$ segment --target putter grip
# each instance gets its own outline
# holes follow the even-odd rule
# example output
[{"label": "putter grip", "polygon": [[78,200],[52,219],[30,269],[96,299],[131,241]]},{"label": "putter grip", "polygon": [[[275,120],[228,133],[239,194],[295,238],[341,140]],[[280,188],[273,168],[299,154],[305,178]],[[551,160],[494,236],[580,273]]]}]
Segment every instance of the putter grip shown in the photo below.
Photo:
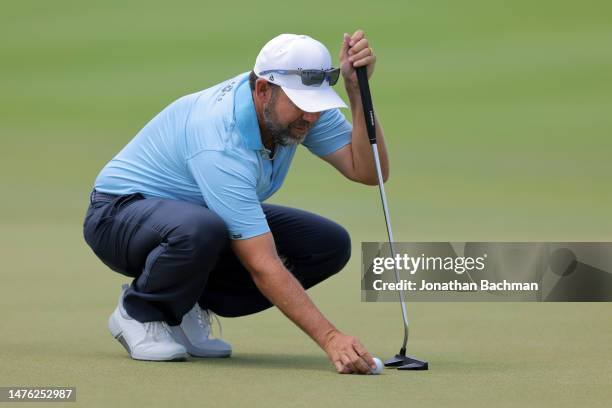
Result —
[{"label": "putter grip", "polygon": [[375,144],[376,142],[375,119],[372,100],[369,85],[367,74],[367,69],[364,65],[360,67],[356,68],[356,72],[360,91],[367,131],[370,144]]}]

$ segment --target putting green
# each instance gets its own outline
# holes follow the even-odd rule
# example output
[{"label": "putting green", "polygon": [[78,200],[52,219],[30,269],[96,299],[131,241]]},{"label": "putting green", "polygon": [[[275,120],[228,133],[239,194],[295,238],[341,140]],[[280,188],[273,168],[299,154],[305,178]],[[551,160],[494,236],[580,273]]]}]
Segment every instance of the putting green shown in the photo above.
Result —
[{"label": "putting green", "polygon": [[[612,118],[612,56],[609,52],[610,2],[496,1],[475,0],[464,2],[389,2],[374,8],[371,2],[329,3],[257,5],[248,1],[232,7],[194,2],[71,2],[7,2],[0,16],[0,183],[3,193],[0,202],[0,306],[5,313],[0,321],[0,385],[77,386],[77,403],[65,406],[134,406],[163,407],[178,403],[188,406],[371,406],[375,404],[428,407],[608,406],[612,395],[612,308],[611,304],[421,303],[408,305],[412,324],[411,353],[430,362],[430,372],[385,371],[381,376],[337,376],[323,353],[275,309],[251,317],[223,320],[224,337],[235,346],[232,359],[163,363],[133,362],[107,331],[106,320],[115,305],[123,278],[106,269],[85,245],[80,231],[88,194],[98,170],[156,113],[175,98],[211,85],[250,68],[261,45],[280,32],[307,33],[329,45],[335,60],[343,31],[365,28],[379,61],[371,84],[375,107],[387,134],[392,169],[387,191],[396,240],[416,241],[525,240],[610,241],[612,194],[609,189]],[[402,334],[399,305],[360,303],[360,242],[386,239],[377,189],[348,183],[328,165],[301,150],[282,190],[271,201],[314,211],[344,224],[353,237],[354,256],[344,271],[310,292],[316,303],[339,328],[360,338],[373,354],[384,359],[397,352]]]}]

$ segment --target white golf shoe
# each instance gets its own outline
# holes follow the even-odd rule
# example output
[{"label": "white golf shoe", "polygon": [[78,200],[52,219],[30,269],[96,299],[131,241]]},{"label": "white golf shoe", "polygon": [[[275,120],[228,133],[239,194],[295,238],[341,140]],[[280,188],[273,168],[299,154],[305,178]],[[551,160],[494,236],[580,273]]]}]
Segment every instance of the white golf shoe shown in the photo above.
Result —
[{"label": "white golf shoe", "polygon": [[231,345],[220,339],[210,337],[211,333],[211,320],[212,312],[204,310],[196,303],[192,309],[185,314],[179,326],[169,326],[174,338],[185,347],[190,355],[197,357],[230,357],[232,350]]},{"label": "white golf shoe", "polygon": [[123,297],[129,285],[123,285],[117,308],[110,316],[108,323],[109,329],[114,338],[120,342],[133,359],[139,360],[158,361],[175,361],[184,360],[188,357],[185,347],[175,341],[170,332],[170,328],[166,322],[158,321],[141,323],[128,315],[123,305]]}]

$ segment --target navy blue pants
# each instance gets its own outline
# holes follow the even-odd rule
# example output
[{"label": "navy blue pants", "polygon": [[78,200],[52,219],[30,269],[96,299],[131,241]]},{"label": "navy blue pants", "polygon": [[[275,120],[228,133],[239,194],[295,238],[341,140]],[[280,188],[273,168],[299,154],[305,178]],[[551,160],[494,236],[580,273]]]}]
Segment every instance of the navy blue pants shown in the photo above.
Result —
[{"label": "navy blue pants", "polygon": [[[125,297],[124,304],[129,315],[142,322],[163,320],[172,325],[180,324],[182,317],[197,302],[204,308],[226,317],[244,316],[270,308],[271,304],[259,291],[248,272],[232,251],[226,227],[222,219],[205,207],[183,201],[152,198],[145,199],[140,193],[120,196],[104,195],[93,191],[84,222],[84,238],[99,259],[111,269],[134,279]],[[350,258],[351,245],[349,235],[343,227],[325,218],[305,211],[277,205],[261,204],[275,241],[278,252],[288,268],[304,287],[309,288],[341,270]]]}]

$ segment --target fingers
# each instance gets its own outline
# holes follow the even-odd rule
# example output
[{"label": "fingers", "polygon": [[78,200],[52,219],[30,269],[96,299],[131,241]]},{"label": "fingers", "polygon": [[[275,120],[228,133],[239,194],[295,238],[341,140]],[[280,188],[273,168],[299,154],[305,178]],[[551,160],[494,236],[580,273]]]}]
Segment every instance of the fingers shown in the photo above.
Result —
[{"label": "fingers", "polygon": [[364,38],[360,40],[355,42],[351,40],[349,43],[354,45],[350,45],[349,54],[350,55],[352,55],[361,51],[369,48],[369,43],[367,39]]},{"label": "fingers", "polygon": [[362,374],[371,374],[372,370],[376,367],[372,357],[359,341],[357,338],[341,334],[335,337],[326,345],[325,349],[337,372],[343,374],[357,373]]},{"label": "fingers", "polygon": [[333,363],[336,369],[337,373],[342,374],[350,374],[354,372],[354,367],[350,358],[346,354],[342,353],[343,354],[337,354],[333,359]]},{"label": "fingers", "polygon": [[371,369],[376,369],[376,364],[373,359],[371,355],[365,348],[361,343],[357,342],[355,346],[354,347],[359,356],[368,364]]},{"label": "fingers", "polygon": [[335,367],[337,372],[341,374],[350,374],[354,373],[365,374],[370,374],[372,369],[371,369],[366,361],[362,357],[358,355],[354,352],[350,353],[344,353],[339,356],[333,363]]},{"label": "fingers", "polygon": [[369,47],[367,48],[362,50],[356,53],[349,53],[349,59],[350,63],[359,62],[364,59],[373,55],[373,50]]},{"label": "fingers", "polygon": [[353,36],[349,42],[350,48],[347,52],[349,57],[348,59],[352,66],[355,68],[362,66],[367,66],[376,62],[376,58],[373,51],[364,35],[363,31],[358,30]]},{"label": "fingers", "polygon": [[370,374],[372,369],[370,368],[369,363],[360,356],[356,351],[351,349],[341,356],[341,360],[344,366],[344,367],[348,369],[350,373]]},{"label": "fingers", "polygon": [[349,34],[345,33],[344,32],[341,48],[340,54],[342,59],[342,56],[344,56],[348,55],[349,46],[350,38]]},{"label": "fingers", "polygon": [[340,361],[335,361],[334,364],[335,367],[337,372],[339,373],[343,373],[344,368],[345,369],[343,365]]},{"label": "fingers", "polygon": [[[370,374],[372,369],[370,367],[371,363],[364,358],[365,355],[369,356],[369,354],[357,339],[354,339],[352,345],[352,349],[350,352],[350,356],[352,359],[353,366],[357,369],[357,372],[364,374]],[[371,362],[373,363],[373,359]]]},{"label": "fingers", "polygon": [[348,367],[342,366],[343,367],[341,371],[338,373],[343,374],[352,374],[352,370]]},{"label": "fingers", "polygon": [[353,363],[351,359],[348,355],[344,354],[341,356],[341,360],[344,366],[348,371],[348,373],[352,373],[357,372],[357,370]]},{"label": "fingers", "polygon": [[363,66],[373,66],[373,65],[376,61],[376,57],[373,55],[366,58],[360,60],[353,63],[353,67],[355,68]]},{"label": "fingers", "polygon": [[358,42],[365,37],[365,34],[363,30],[359,29],[357,30],[356,30],[354,34],[351,36],[349,45],[352,47],[353,46]]},{"label": "fingers", "polygon": [[355,355],[354,359],[352,362],[356,370],[355,372],[357,372],[363,374],[370,374],[372,369],[371,369],[363,358],[356,354]]}]

